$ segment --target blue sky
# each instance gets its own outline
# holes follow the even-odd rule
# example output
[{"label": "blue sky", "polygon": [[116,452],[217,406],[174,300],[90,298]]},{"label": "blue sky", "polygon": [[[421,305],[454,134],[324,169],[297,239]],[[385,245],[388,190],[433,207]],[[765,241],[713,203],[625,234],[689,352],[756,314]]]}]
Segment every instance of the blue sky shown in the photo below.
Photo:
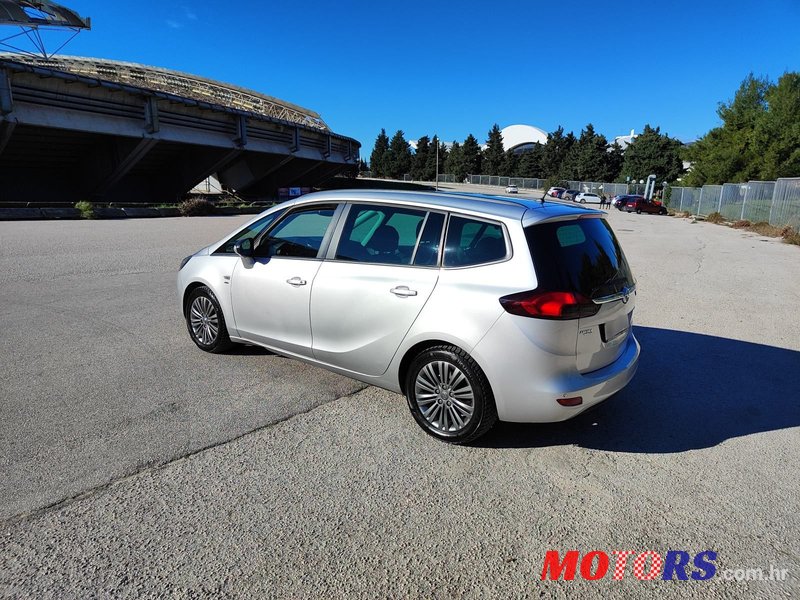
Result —
[{"label": "blue sky", "polygon": [[649,123],[684,141],[694,139],[718,124],[716,103],[730,98],[749,71],[776,79],[785,71],[800,70],[800,0],[589,1],[577,0],[461,2],[302,1],[257,2],[58,0],[92,19],[93,28],[70,43],[63,53],[112,58],[177,69],[244,86],[318,111],[333,130],[362,141],[362,156],[367,158],[381,126],[390,134],[401,128],[409,139],[437,132],[444,140],[462,140],[471,132],[483,143],[492,124],[527,123],[550,131],[561,125],[577,133],[588,121],[609,138]]}]

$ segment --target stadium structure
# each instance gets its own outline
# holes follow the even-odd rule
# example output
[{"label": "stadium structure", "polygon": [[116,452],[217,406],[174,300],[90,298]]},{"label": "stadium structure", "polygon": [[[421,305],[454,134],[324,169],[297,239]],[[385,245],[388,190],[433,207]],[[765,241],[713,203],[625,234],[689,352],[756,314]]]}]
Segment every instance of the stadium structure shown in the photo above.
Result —
[{"label": "stadium structure", "polygon": [[214,174],[224,187],[244,197],[271,198],[279,188],[316,186],[338,174],[350,172],[358,166],[360,142],[333,132],[316,112],[264,94],[189,74],[131,63],[91,58],[10,53],[0,54],[0,202],[73,202],[79,200],[127,202],[174,202],[200,182]]}]

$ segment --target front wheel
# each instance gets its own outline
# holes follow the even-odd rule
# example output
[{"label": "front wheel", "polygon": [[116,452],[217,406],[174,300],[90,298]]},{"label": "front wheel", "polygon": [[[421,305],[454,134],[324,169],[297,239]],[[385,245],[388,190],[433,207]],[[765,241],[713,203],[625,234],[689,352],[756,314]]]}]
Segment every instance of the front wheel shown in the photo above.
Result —
[{"label": "front wheel", "polygon": [[406,378],[406,394],[410,410],[418,424],[430,435],[448,443],[461,444],[470,442],[484,435],[497,422],[497,410],[489,382],[478,364],[463,350],[455,346],[444,345],[431,348],[418,355],[410,365]]},{"label": "front wheel", "polygon": [[583,204],[585,204],[586,200],[582,198],[581,200],[580,198],[580,203]]},{"label": "front wheel", "polygon": [[229,337],[223,313],[213,292],[207,286],[201,286],[192,291],[187,301],[186,307],[186,323],[191,338],[196,345],[202,350],[213,353],[220,353],[229,349],[233,344]]}]

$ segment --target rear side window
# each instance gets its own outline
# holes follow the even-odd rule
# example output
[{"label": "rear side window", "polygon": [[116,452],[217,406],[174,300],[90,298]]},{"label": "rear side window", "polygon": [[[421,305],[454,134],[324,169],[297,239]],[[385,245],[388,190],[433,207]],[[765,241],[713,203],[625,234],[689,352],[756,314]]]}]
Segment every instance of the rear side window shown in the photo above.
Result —
[{"label": "rear side window", "polygon": [[592,218],[569,221],[561,221],[534,225],[524,228],[536,272],[538,288],[544,291],[562,291],[577,292],[592,299],[615,294],[634,284],[634,279],[624,254],[606,219]]},{"label": "rear side window", "polygon": [[457,267],[470,266],[498,261],[504,259],[508,255],[502,226],[500,224],[457,216],[451,216],[448,227],[445,246],[444,261],[444,267]]}]

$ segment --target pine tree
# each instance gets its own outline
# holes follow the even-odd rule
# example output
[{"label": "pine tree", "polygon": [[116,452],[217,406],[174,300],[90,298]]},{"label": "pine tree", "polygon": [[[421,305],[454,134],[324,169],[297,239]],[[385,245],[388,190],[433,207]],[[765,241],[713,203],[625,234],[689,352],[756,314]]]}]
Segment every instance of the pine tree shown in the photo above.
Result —
[{"label": "pine tree", "polygon": [[477,140],[472,134],[469,134],[463,144],[462,149],[465,173],[473,175],[482,174],[482,152]]},{"label": "pine tree", "polygon": [[441,143],[437,136],[434,136],[432,140],[428,157],[424,172],[425,174],[424,181],[435,181],[437,170],[437,145],[438,147],[438,173],[444,173],[445,166],[447,159],[447,150],[443,143]]},{"label": "pine tree", "polygon": [[462,146],[457,142],[454,141],[444,164],[444,171],[455,176],[457,182],[462,182],[466,176],[467,170],[465,166],[463,150]]},{"label": "pine tree", "polygon": [[492,128],[488,133],[487,143],[487,147],[483,153],[483,157],[482,170],[489,175],[500,175],[503,168],[505,157],[502,134],[498,125],[494,124]]},{"label": "pine tree", "polygon": [[543,170],[541,164],[541,160],[544,150],[544,146],[539,144],[534,144],[533,148],[525,151],[519,156],[518,167],[519,176],[530,178],[539,178],[543,176]]},{"label": "pine tree", "polygon": [[413,158],[411,170],[411,175],[413,180],[422,180],[431,181],[426,176],[426,169],[430,156],[430,138],[427,136],[422,136],[417,141],[417,145],[416,152]]},{"label": "pine tree", "polygon": [[800,73],[793,72],[782,75],[776,85],[770,87],[766,93],[767,111],[757,119],[754,136],[757,153],[760,158],[758,167],[759,179],[768,180],[784,177],[800,176]]},{"label": "pine tree", "polygon": [[384,161],[386,172],[386,176],[393,179],[402,179],[405,174],[410,172],[412,161],[412,156],[408,142],[404,139],[404,131],[398,130],[391,139],[388,149],[384,156]]},{"label": "pine tree", "polygon": [[505,152],[503,161],[503,165],[499,172],[501,175],[511,177],[519,177],[519,157],[512,149]]},{"label": "pine tree", "polygon": [[372,177],[379,178],[386,176],[386,170],[384,162],[386,153],[389,147],[389,139],[386,134],[385,129],[381,129],[380,133],[377,137],[374,147],[370,157],[370,166]]},{"label": "pine tree", "polygon": [[556,131],[548,134],[548,141],[543,150],[541,157],[541,165],[542,173],[538,177],[545,178],[570,178],[572,166],[566,163],[571,148],[575,141],[575,137],[571,132],[565,136],[563,127],[559,126]]},{"label": "pine tree", "polygon": [[661,133],[659,127],[653,128],[648,124],[644,128],[643,132],[632,141],[625,150],[622,171],[623,178],[629,176],[633,179],[645,179],[651,174],[655,174],[658,181],[674,181],[682,175],[684,171],[681,156],[682,143]]}]

